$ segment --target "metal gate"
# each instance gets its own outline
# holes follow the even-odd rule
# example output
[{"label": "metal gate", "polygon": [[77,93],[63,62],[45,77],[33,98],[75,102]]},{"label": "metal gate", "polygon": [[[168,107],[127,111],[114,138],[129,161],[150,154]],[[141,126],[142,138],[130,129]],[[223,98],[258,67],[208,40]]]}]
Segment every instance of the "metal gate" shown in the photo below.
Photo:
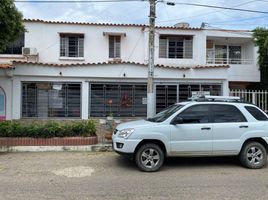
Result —
[{"label": "metal gate", "polygon": [[257,105],[260,108],[267,113],[268,111],[268,91],[264,90],[231,90],[230,92],[230,96],[237,96],[243,99],[247,102]]}]

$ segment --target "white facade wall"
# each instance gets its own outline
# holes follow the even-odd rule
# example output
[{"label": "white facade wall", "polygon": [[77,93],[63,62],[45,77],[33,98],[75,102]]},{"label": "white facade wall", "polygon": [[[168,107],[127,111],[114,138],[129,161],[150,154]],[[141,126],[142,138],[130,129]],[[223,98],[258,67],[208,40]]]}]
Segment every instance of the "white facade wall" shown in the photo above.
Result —
[{"label": "white facade wall", "polygon": [[[109,61],[108,49],[108,35],[103,35],[104,32],[117,33],[125,33],[126,35],[121,37],[121,59],[124,61],[131,61],[143,63],[148,63],[148,29],[141,26],[120,26],[90,25],[68,24],[63,23],[59,24],[36,22],[25,22],[28,31],[25,36],[25,46],[37,48],[39,55],[39,62],[56,63],[75,63],[82,62],[86,63],[105,62]],[[207,30],[194,30],[166,29],[156,28],[155,47],[155,63],[159,64],[175,66],[187,66],[206,65],[206,43],[207,37],[216,37],[224,39],[231,38],[242,46],[243,57],[248,58],[252,58],[252,64],[230,65],[228,80],[231,81],[256,82],[260,82],[260,75],[257,62],[257,49],[254,45],[251,39],[251,34],[237,31]],[[169,59],[159,58],[159,37],[161,34],[172,35],[193,35],[193,59]],[[60,37],[59,33],[83,33],[85,37],[84,40],[84,59],[67,58],[60,58]],[[247,49],[247,51],[243,51],[243,49]],[[245,41],[242,43],[238,41]]]},{"label": "white facade wall", "polygon": [[[125,64],[103,65],[101,67],[98,65],[80,66],[66,67],[54,67],[38,65],[32,65],[18,64],[15,69],[9,71],[10,78],[0,78],[0,84],[4,89],[7,94],[8,109],[7,119],[21,119],[22,105],[21,107],[22,98],[21,87],[23,82],[72,82],[81,83],[81,119],[88,119],[89,115],[89,83],[100,82],[109,82],[118,83],[122,82],[141,83],[146,83],[147,79],[147,70],[146,66],[142,66],[130,64]],[[222,84],[223,95],[228,94],[227,68],[221,68],[216,70],[212,69],[193,69],[183,70],[171,68],[160,68],[156,67],[155,72],[156,77],[155,82],[157,84],[166,84],[171,83],[175,84],[182,83],[214,83]],[[127,76],[120,75],[123,72]],[[63,75],[59,75],[61,71]]]},{"label": "white facade wall", "polygon": [[[75,63],[80,62],[91,63],[109,61],[109,56],[108,51],[109,49],[108,36],[102,34],[105,32],[122,33],[126,33],[126,37],[122,36],[121,39],[121,60],[127,61],[144,62],[144,46],[143,35],[142,27],[108,26],[71,25],[61,24],[28,23],[26,23],[26,29],[30,31],[25,35],[25,46],[30,47],[37,48],[39,55],[39,62],[60,63]],[[60,37],[59,33],[84,33],[84,59],[77,59],[73,58],[61,59],[60,56]]]},{"label": "white facade wall", "polygon": [[[207,38],[213,37],[222,39],[223,43],[226,38],[232,38],[232,40],[242,45],[242,51],[243,57],[253,59],[253,64],[242,64],[232,65],[228,68],[183,69],[175,68],[165,68],[155,67],[155,84],[203,83],[218,83],[222,85],[222,93],[227,96],[229,93],[229,87],[228,83],[231,81],[252,82],[260,82],[260,76],[257,61],[257,49],[252,42],[250,34],[243,34],[238,32],[234,32],[217,30],[192,30],[166,29],[156,28],[155,47],[155,64],[159,64],[167,66],[184,67],[206,66],[206,46]],[[110,61],[109,56],[109,45],[108,36],[103,34],[104,32],[117,33],[125,33],[126,36],[121,35],[121,57],[122,61],[127,61],[146,64],[148,61],[148,29],[141,26],[116,26],[94,25],[62,24],[58,24],[38,22],[26,22],[26,29],[29,31],[25,33],[25,47],[36,48],[38,52],[38,62],[43,63],[68,64],[75,63],[89,63],[106,62]],[[81,119],[87,119],[89,115],[89,101],[90,97],[89,88],[89,83],[100,82],[117,82],[146,83],[147,79],[147,67],[143,65],[125,64],[113,64],[103,65],[97,64],[78,66],[80,65],[66,67],[48,66],[44,64],[21,64],[19,63],[14,65],[15,69],[0,69],[0,86],[5,90],[7,97],[7,119],[21,119],[22,100],[21,87],[23,82],[35,82],[39,81],[52,82],[77,82],[81,83]],[[193,59],[167,59],[159,58],[159,36],[163,34],[166,35],[189,35],[193,36]],[[69,58],[60,58],[60,37],[59,33],[84,33],[84,59]],[[0,55],[0,63],[4,63],[15,59],[24,60],[27,59],[22,56]]]}]

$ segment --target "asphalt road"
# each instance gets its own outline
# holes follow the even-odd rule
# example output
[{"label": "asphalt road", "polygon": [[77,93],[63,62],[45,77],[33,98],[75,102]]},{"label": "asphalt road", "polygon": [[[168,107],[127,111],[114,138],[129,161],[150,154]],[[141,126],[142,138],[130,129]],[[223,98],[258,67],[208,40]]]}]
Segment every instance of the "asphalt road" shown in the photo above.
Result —
[{"label": "asphalt road", "polygon": [[18,153],[0,154],[0,200],[7,200],[11,199],[22,200],[30,200],[53,199],[62,200],[69,199],[73,200],[88,199],[113,200],[138,199],[136,200],[151,199],[155,200],[162,199],[191,199],[202,199],[206,200],[213,199],[244,199],[242,200],[268,199],[268,167],[260,170],[250,170],[241,167],[235,158],[176,158],[168,159],[161,171],[154,173],[148,173],[140,172],[131,161],[129,161],[114,153],[103,153],[51,152],[49,153]]}]

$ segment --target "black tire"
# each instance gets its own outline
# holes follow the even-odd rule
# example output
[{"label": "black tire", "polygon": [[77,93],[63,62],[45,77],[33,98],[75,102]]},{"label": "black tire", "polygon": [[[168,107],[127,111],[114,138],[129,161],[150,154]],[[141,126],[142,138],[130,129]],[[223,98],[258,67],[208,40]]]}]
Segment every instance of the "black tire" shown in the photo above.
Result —
[{"label": "black tire", "polygon": [[154,172],[159,170],[163,164],[164,162],[165,156],[163,151],[157,144],[151,143],[145,143],[138,149],[135,155],[135,160],[136,164],[141,171],[148,172]]},{"label": "black tire", "polygon": [[267,152],[263,145],[257,142],[248,142],[244,144],[239,155],[239,159],[242,165],[247,168],[254,169],[259,169],[263,167],[267,164]]}]

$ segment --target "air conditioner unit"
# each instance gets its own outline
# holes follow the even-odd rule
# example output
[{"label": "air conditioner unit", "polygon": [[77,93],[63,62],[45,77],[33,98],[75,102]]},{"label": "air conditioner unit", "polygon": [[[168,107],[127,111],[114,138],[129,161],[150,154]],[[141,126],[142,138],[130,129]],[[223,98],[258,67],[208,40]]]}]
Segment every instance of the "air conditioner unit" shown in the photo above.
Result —
[{"label": "air conditioner unit", "polygon": [[37,55],[38,55],[37,50],[36,48],[23,47],[22,50],[22,54],[26,56]]}]

